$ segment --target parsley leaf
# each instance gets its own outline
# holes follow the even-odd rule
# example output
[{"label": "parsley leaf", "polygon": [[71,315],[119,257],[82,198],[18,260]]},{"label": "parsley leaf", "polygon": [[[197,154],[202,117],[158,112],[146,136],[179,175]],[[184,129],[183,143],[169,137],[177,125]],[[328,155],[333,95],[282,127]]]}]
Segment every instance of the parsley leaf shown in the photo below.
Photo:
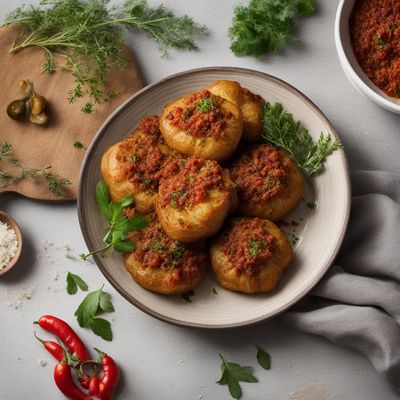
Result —
[{"label": "parsley leaf", "polygon": [[119,202],[112,202],[110,196],[108,188],[104,181],[99,181],[96,186],[96,200],[100,213],[109,223],[107,232],[103,239],[105,247],[86,254],[81,254],[80,257],[85,260],[90,256],[94,254],[100,253],[103,257],[108,255],[113,250],[121,252],[131,252],[135,250],[135,246],[128,238],[128,233],[139,230],[147,226],[148,222],[144,217],[138,214],[129,219],[124,216],[123,213],[124,208],[131,205],[133,201],[132,197],[128,196]]},{"label": "parsley leaf", "polygon": [[81,142],[77,141],[75,141],[73,145],[74,145],[74,147],[80,150],[86,150],[86,148]]},{"label": "parsley leaf", "polygon": [[107,341],[112,341],[113,336],[110,322],[102,318],[92,318],[90,321],[90,327],[93,332],[94,333],[102,338]]},{"label": "parsley leaf", "polygon": [[77,275],[68,272],[66,279],[67,283],[67,287],[66,289],[68,294],[72,295],[77,293],[78,289],[78,286],[82,291],[86,291],[88,290],[88,286],[85,281],[84,281]]},{"label": "parsley leaf", "polygon": [[241,399],[242,395],[242,391],[239,382],[258,382],[257,378],[253,375],[251,367],[246,366],[244,367],[236,363],[229,362],[225,360],[220,353],[220,357],[222,361],[221,366],[221,372],[222,374],[220,380],[216,382],[222,385],[228,385],[229,392],[234,399]]},{"label": "parsley leaf", "polygon": [[112,332],[110,322],[102,318],[98,318],[97,315],[102,312],[113,312],[114,308],[111,302],[111,296],[100,288],[100,289],[92,292],[87,295],[81,303],[75,313],[78,322],[81,327],[89,328],[97,335],[101,337],[105,340],[112,341]]},{"label": "parsley leaf", "polygon": [[315,10],[315,0],[251,0],[247,6],[239,5],[235,7],[232,25],[229,30],[229,35],[232,41],[231,50],[236,56],[251,55],[259,57],[265,53],[275,53],[280,51],[285,47],[288,42],[296,40],[295,29],[295,16],[310,16]]},{"label": "parsley leaf", "polygon": [[271,368],[271,360],[270,356],[264,349],[257,345],[256,344],[257,352],[257,360],[260,366],[266,370],[272,369]]},{"label": "parsley leaf", "polygon": [[330,134],[325,134],[321,133],[317,142],[314,142],[307,129],[302,125],[300,121],[295,121],[292,114],[285,111],[280,103],[271,104],[267,102],[264,104],[262,121],[263,125],[263,136],[266,141],[280,149],[286,151],[294,160],[299,167],[300,167],[310,176],[323,170],[326,157],[342,146],[342,143],[338,140],[334,140]]}]

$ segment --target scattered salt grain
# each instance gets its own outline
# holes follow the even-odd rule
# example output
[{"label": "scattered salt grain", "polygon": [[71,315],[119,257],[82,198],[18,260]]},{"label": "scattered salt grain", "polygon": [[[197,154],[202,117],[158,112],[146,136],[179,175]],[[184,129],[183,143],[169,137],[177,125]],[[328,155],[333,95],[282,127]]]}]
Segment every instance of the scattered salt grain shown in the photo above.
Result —
[{"label": "scattered salt grain", "polygon": [[41,367],[45,367],[47,364],[47,362],[43,360],[39,359],[38,362]]},{"label": "scattered salt grain", "polygon": [[0,270],[4,269],[9,263],[17,253],[18,243],[15,231],[7,224],[0,221]]}]

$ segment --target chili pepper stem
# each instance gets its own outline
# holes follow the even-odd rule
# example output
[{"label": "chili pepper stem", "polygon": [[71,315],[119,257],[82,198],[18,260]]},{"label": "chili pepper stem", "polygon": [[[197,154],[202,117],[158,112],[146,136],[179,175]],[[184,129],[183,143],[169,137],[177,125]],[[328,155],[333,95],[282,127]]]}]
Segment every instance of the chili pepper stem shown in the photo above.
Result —
[{"label": "chili pepper stem", "polygon": [[102,351],[97,348],[94,347],[94,349],[98,354],[100,359],[106,356],[107,355],[106,353]]},{"label": "chili pepper stem", "polygon": [[34,332],[34,337],[40,342],[44,345],[45,343],[45,341],[37,336],[36,332]]}]

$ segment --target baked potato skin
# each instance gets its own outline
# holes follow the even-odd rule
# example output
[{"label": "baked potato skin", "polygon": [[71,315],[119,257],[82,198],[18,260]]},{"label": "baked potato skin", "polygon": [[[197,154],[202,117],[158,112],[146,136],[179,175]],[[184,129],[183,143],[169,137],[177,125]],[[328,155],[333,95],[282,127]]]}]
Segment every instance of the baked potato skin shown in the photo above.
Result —
[{"label": "baked potato skin", "polygon": [[239,83],[235,81],[224,80],[220,80],[213,83],[209,86],[207,88],[211,93],[227,99],[240,107],[243,118],[243,130],[242,139],[249,143],[254,143],[261,142],[262,138],[262,125],[261,121],[262,115],[263,100],[260,96],[256,95],[245,88],[241,87]]},{"label": "baked potato skin", "polygon": [[[253,201],[247,200],[245,194],[249,189],[246,185],[251,185],[250,180],[246,179],[245,175],[235,172],[235,162],[240,163],[244,153],[234,162],[230,169],[232,179],[237,184],[238,196],[239,201],[237,210],[239,214],[251,217],[258,217],[268,219],[274,222],[279,220],[292,211],[303,197],[304,191],[304,178],[299,169],[287,154],[281,151],[274,149],[282,158],[282,162],[285,166],[286,174],[285,182],[280,188],[279,193],[265,200]],[[265,145],[259,145],[257,149],[271,146]],[[265,177],[265,182],[268,182]],[[254,145],[252,148],[256,148]]]},{"label": "baked potato skin", "polygon": [[225,99],[221,99],[220,109],[227,113],[231,113],[231,117],[226,119],[222,134],[218,137],[208,136],[195,136],[181,129],[177,126],[172,124],[168,118],[176,108],[180,108],[185,109],[187,106],[186,101],[189,96],[184,96],[173,101],[166,106],[160,118],[160,129],[165,140],[168,145],[175,150],[187,156],[195,155],[205,159],[222,161],[228,158],[235,150],[242,136],[243,124],[241,109],[235,104]]},{"label": "baked potato skin", "polygon": [[[156,218],[154,217],[149,226],[131,236],[131,240],[136,246],[135,252],[125,254],[125,259],[124,264],[126,269],[137,283],[142,287],[155,293],[167,295],[182,294],[190,291],[196,288],[204,279],[209,262],[207,254],[203,243],[197,243],[193,245],[184,245],[178,242],[179,250],[182,254],[181,259],[174,259],[175,265],[157,266],[150,264],[154,261],[154,257],[160,256],[164,259],[169,257],[169,253],[174,255],[171,251],[177,244],[170,239],[162,230]],[[152,238],[157,238],[160,247],[164,245],[166,249],[164,253],[158,254],[148,246],[149,231],[157,229],[157,235],[150,234]],[[195,256],[198,264],[185,271],[185,264],[189,258]],[[152,257],[145,261],[141,258],[137,256],[136,252],[141,250],[140,246],[146,246],[145,255]]]},{"label": "baked potato skin", "polygon": [[[163,203],[160,199],[167,195],[170,188],[161,182],[159,190],[160,197],[156,202],[156,213],[161,224],[168,236],[176,240],[186,243],[194,242],[211,236],[218,232],[227,216],[236,208],[237,202],[237,195],[232,181],[227,170],[223,170],[218,165],[218,168],[222,170],[220,187],[216,187],[209,190],[207,197],[202,201],[195,204],[191,204],[187,206],[179,207],[170,202]],[[196,160],[196,158],[192,158],[185,161],[188,163]],[[169,177],[168,180],[173,180],[175,177]]]},{"label": "baked potato skin", "polygon": [[[262,221],[268,234],[273,236],[274,240],[274,251],[268,260],[261,266],[258,274],[252,276],[239,272],[231,262],[223,250],[223,246],[221,242],[221,234],[214,238],[210,247],[210,251],[211,265],[217,282],[223,287],[229,290],[236,291],[248,294],[268,292],[274,289],[277,285],[283,272],[287,267],[292,259],[293,254],[289,243],[283,232],[274,224],[270,221],[263,219]],[[237,218],[230,221],[233,225],[242,223],[243,218]]]},{"label": "baked potato skin", "polygon": [[155,188],[146,188],[145,190],[127,177],[126,170],[130,166],[132,154],[138,147],[145,147],[149,152],[160,152],[168,158],[172,158],[179,157],[165,143],[162,139],[149,141],[146,133],[141,130],[139,124],[139,128],[134,131],[131,136],[111,146],[104,154],[101,161],[101,174],[109,189],[112,201],[120,201],[126,196],[133,196],[135,207],[139,213],[146,214],[154,210],[155,202],[157,195]]}]

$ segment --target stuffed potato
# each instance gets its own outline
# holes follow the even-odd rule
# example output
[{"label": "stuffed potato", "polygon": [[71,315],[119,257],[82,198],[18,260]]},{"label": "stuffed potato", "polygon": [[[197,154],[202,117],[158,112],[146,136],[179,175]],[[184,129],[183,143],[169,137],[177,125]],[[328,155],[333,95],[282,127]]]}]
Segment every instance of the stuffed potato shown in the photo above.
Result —
[{"label": "stuffed potato", "polygon": [[133,196],[136,210],[145,214],[151,212],[154,208],[155,200],[157,196],[158,185],[164,163],[177,156],[165,143],[159,131],[159,120],[157,116],[150,116],[141,121],[138,127],[131,136],[124,140],[115,144],[108,149],[103,156],[101,163],[101,172],[104,180],[107,184],[109,188],[111,197],[113,201],[119,201],[126,196]]},{"label": "stuffed potato", "polygon": [[125,267],[135,281],[141,286],[156,293],[165,294],[181,294],[192,290],[198,286],[204,278],[208,264],[208,256],[202,243],[191,244],[184,244],[168,237],[157,220],[154,215],[149,225],[139,232],[135,232],[131,239],[136,245],[135,251],[125,255]]},{"label": "stuffed potato", "polygon": [[229,212],[235,208],[237,202],[236,193],[228,171],[223,169],[216,161],[203,159],[193,156],[185,160],[176,160],[169,163],[164,170],[164,177],[160,182],[159,193],[156,203],[156,212],[160,222],[167,235],[174,239],[187,243],[211,236],[219,230]]},{"label": "stuffed potato", "polygon": [[274,224],[268,220],[257,218],[235,218],[227,222],[227,227],[212,241],[210,251],[212,269],[219,284],[227,289],[250,294],[260,292],[272,291],[278,283],[283,271],[285,270],[292,258],[292,250],[283,232]]},{"label": "stuffed potato", "polygon": [[261,141],[262,127],[262,122],[261,124],[263,100],[262,97],[253,93],[247,89],[240,86],[238,82],[226,80],[221,80],[215,82],[206,89],[212,93],[229,100],[235,104],[239,105],[242,112],[243,120],[243,133],[242,137],[245,142],[255,143]]},{"label": "stuffed potato", "polygon": [[165,140],[170,147],[183,154],[188,155],[195,155],[205,159],[209,159],[221,161],[227,158],[234,152],[241,138],[243,125],[242,114],[239,106],[224,98],[214,95],[205,89],[198,92],[178,99],[169,104],[165,107],[160,120],[160,129]]},{"label": "stuffed potato", "polygon": [[304,179],[302,174],[288,155],[267,144],[261,145],[253,145],[240,154],[237,159],[233,162],[230,168],[231,177],[237,186],[238,199],[239,199],[238,211],[243,215],[264,218],[274,221],[281,219],[295,207],[303,196],[304,188]]}]

